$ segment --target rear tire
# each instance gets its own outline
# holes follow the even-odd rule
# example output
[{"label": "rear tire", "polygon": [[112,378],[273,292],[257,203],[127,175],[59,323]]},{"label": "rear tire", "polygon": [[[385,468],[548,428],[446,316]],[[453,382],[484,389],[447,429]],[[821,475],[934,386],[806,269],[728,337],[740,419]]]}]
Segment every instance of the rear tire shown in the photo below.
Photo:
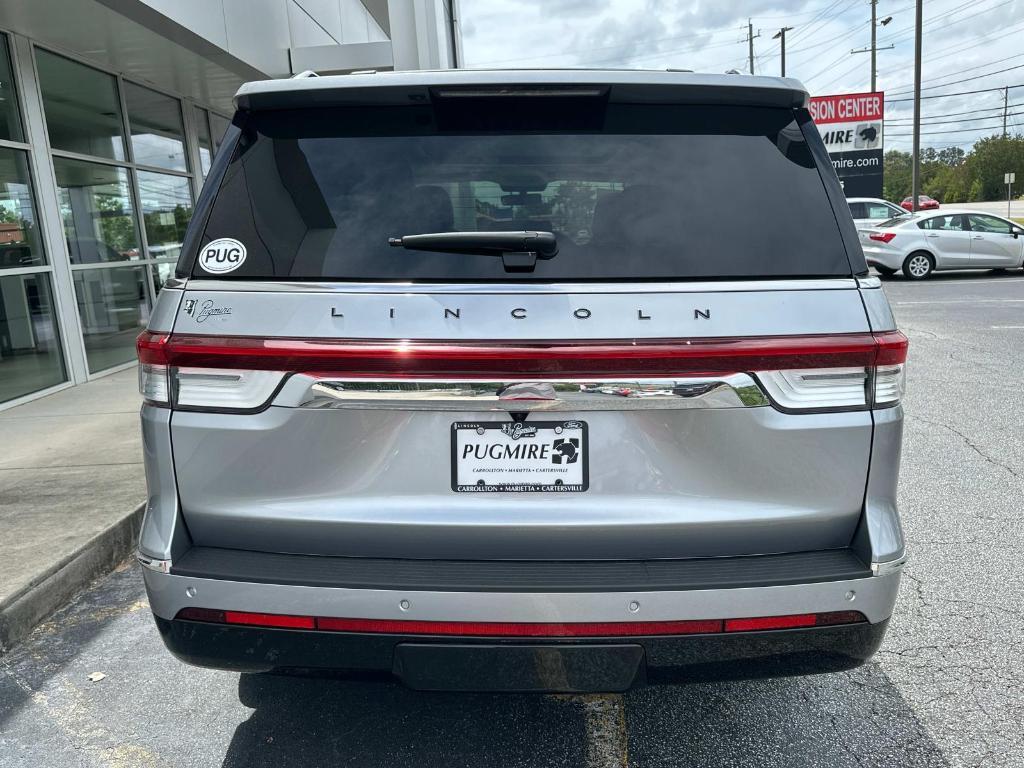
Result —
[{"label": "rear tire", "polygon": [[879,274],[883,277],[890,277],[894,275],[897,270],[887,267],[879,265],[874,265],[874,267]]},{"label": "rear tire", "polygon": [[929,277],[934,270],[935,264],[932,256],[928,253],[919,251],[910,254],[905,260],[902,266],[903,273],[906,278],[912,280],[923,280]]}]

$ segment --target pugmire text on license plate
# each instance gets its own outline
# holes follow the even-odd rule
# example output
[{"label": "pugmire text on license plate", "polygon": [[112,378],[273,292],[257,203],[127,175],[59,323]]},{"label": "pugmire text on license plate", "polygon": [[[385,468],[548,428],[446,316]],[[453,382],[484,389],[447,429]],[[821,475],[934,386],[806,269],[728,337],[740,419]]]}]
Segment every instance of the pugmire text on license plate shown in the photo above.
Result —
[{"label": "pugmire text on license plate", "polygon": [[452,489],[457,492],[545,492],[550,493],[586,491],[588,486],[588,461],[587,426],[585,422],[570,420],[554,422],[455,422],[451,429],[452,457]]}]

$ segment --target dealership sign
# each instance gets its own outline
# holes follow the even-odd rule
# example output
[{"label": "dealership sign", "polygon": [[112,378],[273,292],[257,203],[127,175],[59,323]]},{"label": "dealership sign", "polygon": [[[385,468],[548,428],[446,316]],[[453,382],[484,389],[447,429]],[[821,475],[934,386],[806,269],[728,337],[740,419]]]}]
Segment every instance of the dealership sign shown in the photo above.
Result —
[{"label": "dealership sign", "polygon": [[818,128],[835,170],[848,197],[882,197],[884,93],[876,92],[812,97],[809,104],[809,111]]}]

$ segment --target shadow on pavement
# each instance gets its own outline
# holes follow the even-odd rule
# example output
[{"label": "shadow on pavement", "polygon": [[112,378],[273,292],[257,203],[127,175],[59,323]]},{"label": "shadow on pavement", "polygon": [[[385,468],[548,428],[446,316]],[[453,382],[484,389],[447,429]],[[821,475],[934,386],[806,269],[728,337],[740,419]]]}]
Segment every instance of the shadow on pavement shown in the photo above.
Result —
[{"label": "shadow on pavement", "polygon": [[770,680],[639,689],[626,695],[630,764],[639,768],[649,766],[819,766],[842,767],[944,766],[949,765],[905,699],[875,663],[845,673]]},{"label": "shadow on pavement", "polygon": [[[411,691],[395,683],[242,675],[239,682],[239,699],[254,712],[235,731],[223,763],[225,767],[290,765],[429,766],[583,766],[587,763],[587,724],[583,706],[542,695],[427,694]],[[651,686],[625,695],[629,766],[885,766],[944,766],[948,764],[898,690],[874,664],[846,673],[803,678],[678,686]],[[592,738],[607,738],[591,722]]]},{"label": "shadow on pavement", "polygon": [[246,706],[255,708],[248,720],[238,725],[223,761],[225,768],[296,765],[312,766],[443,766],[447,768],[493,766],[584,766],[584,716],[581,708],[551,697],[531,695],[449,694],[415,692],[393,682],[363,681],[242,674],[239,680],[239,700]]}]

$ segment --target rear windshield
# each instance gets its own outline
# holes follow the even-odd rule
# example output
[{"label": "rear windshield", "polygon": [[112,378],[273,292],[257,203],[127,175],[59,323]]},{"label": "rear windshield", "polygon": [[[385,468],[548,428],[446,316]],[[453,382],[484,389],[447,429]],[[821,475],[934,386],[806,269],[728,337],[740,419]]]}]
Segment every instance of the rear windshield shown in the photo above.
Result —
[{"label": "rear windshield", "polygon": [[[591,103],[460,99],[457,103],[399,107],[340,107],[265,112],[246,115],[239,141],[222,182],[200,243],[228,238],[244,245],[245,256],[237,267],[205,269],[202,258],[189,266],[196,277],[411,281],[558,281],[849,276],[851,270],[838,225],[822,181],[793,110],[759,107]],[[532,271],[509,272],[500,254],[438,252],[389,247],[388,238],[424,233],[537,231],[554,233],[558,254],[538,261]]]}]

